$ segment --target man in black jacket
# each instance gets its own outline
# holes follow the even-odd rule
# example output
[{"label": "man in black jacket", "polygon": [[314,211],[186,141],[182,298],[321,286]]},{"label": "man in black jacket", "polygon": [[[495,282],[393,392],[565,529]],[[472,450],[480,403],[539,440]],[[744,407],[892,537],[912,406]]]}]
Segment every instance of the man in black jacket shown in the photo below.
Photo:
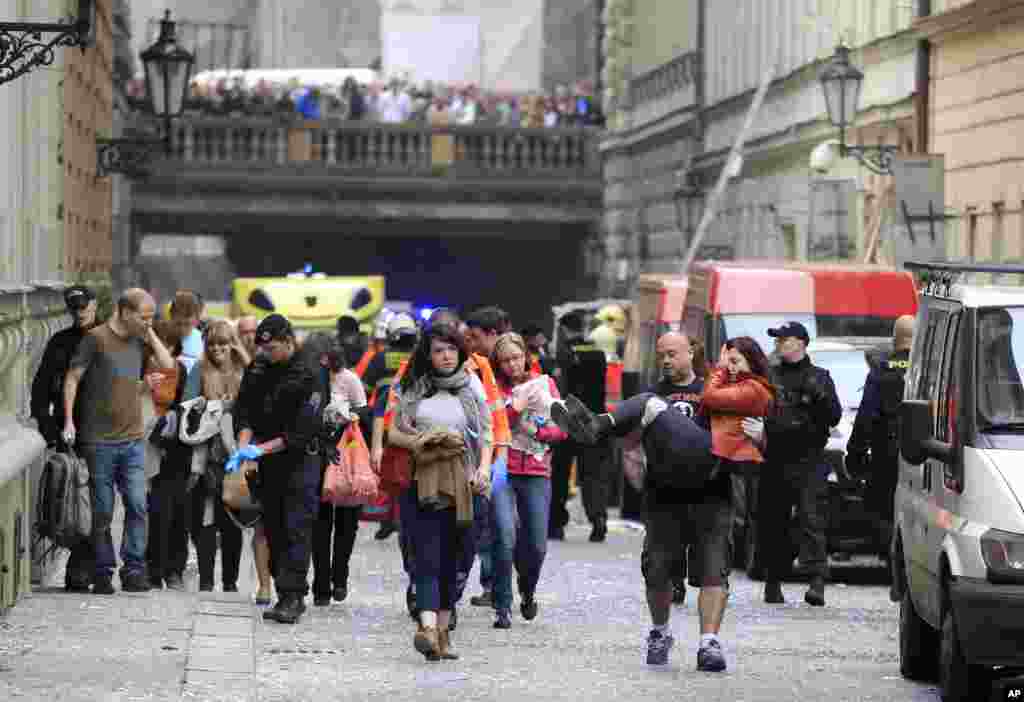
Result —
[{"label": "man in black jacket", "polygon": [[904,378],[908,368],[914,328],[914,316],[904,315],[895,320],[893,337],[893,352],[880,355],[868,374],[853,430],[847,445],[846,465],[849,473],[856,477],[868,477],[865,504],[879,519],[878,541],[882,554],[887,555],[893,525],[894,497],[898,472],[899,440],[899,417],[904,391]]},{"label": "man in black jacket", "polygon": [[279,599],[275,607],[264,612],[264,619],[295,624],[305,610],[304,599],[308,591],[307,578],[311,555],[313,526],[319,507],[320,468],[323,459],[319,438],[323,410],[330,398],[330,389],[296,353],[296,337],[290,322],[278,313],[265,318],[257,328],[256,343],[263,353],[245,372],[236,405],[236,421],[239,449],[229,460],[225,470],[232,473],[243,460],[259,460],[259,485],[256,496],[263,506],[263,521],[271,552],[271,567]]},{"label": "man in black jacket", "polygon": [[[65,290],[64,297],[68,312],[73,318],[72,326],[56,333],[47,344],[38,370],[33,380],[31,392],[31,415],[37,421],[38,429],[49,447],[55,449],[64,448],[61,431],[65,424],[63,387],[66,373],[80,341],[95,324],[97,307],[96,295],[86,286],[72,286]],[[89,550],[88,544],[72,549],[67,562],[64,587],[71,592],[88,592],[93,578],[92,565],[87,563]],[[76,420],[76,427],[82,423]]]},{"label": "man in black jacket", "polygon": [[798,322],[789,322],[767,332],[776,339],[779,363],[771,367],[771,380],[776,390],[776,405],[765,422],[767,441],[767,464],[761,472],[759,504],[759,534],[772,535],[761,543],[765,559],[765,602],[784,603],[780,582],[781,576],[788,567],[791,556],[787,539],[779,539],[778,534],[787,534],[792,505],[797,506],[801,537],[800,562],[811,573],[811,583],[804,600],[814,606],[823,606],[825,582],[828,573],[826,533],[828,519],[827,466],[822,458],[831,428],[840,422],[842,411],[829,371],[812,364],[805,350],[810,339],[806,328]]},{"label": "man in black jacket", "polygon": [[[607,509],[610,485],[610,471],[612,457],[610,439],[603,438],[594,445],[583,445],[571,439],[555,444],[552,450],[552,499],[549,520],[549,538],[563,540],[569,516],[566,506],[572,462],[576,460],[578,481],[586,514],[592,525],[589,541],[597,543],[605,541],[607,533]],[[594,414],[605,413],[607,360],[603,351],[585,339],[584,320],[580,312],[570,312],[560,319],[563,337],[557,350],[557,368],[555,372],[562,397],[574,395]]]}]

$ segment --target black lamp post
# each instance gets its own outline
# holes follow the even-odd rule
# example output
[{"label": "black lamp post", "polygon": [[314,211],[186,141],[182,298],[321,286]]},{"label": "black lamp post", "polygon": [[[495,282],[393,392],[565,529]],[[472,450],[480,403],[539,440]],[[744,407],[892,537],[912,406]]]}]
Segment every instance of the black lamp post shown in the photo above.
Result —
[{"label": "black lamp post", "polygon": [[[93,0],[78,0],[77,16],[64,23],[0,23],[0,84],[9,82],[29,72],[36,67],[51,65],[55,59],[55,50],[61,46],[86,48],[92,43],[95,21],[95,8]],[[44,40],[43,34],[56,36]]]},{"label": "black lamp post", "polygon": [[161,23],[160,36],[154,44],[141,52],[140,57],[144,66],[146,93],[145,108],[153,115],[163,120],[163,138],[159,140],[143,139],[118,139],[97,141],[97,174],[101,177],[111,173],[136,173],[150,160],[155,146],[163,145],[165,155],[171,153],[171,121],[182,114],[190,87],[194,56],[177,43],[175,24],[170,18],[171,14],[168,9]]},{"label": "black lamp post", "polygon": [[891,145],[848,146],[845,141],[845,131],[857,117],[864,74],[849,62],[850,51],[847,46],[839,45],[832,59],[819,76],[825,98],[829,119],[840,131],[839,148],[841,157],[852,156],[874,173],[885,175],[891,174],[892,157],[898,152],[898,147]]}]

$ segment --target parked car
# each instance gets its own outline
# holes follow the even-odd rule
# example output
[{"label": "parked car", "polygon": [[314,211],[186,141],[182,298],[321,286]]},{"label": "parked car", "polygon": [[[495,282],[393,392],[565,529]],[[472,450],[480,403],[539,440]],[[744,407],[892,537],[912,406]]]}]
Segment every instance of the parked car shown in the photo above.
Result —
[{"label": "parked car", "polygon": [[[894,501],[895,523],[892,547],[893,599],[900,602],[899,655],[901,672],[906,678],[928,680],[938,677],[945,702],[1015,698],[1004,686],[1024,668],[1024,379],[1024,265],[909,263],[905,266],[921,275],[923,287],[902,410],[900,473]],[[994,682],[1004,689],[992,695]],[[1022,678],[1011,681],[1018,690]],[[989,276],[1001,278],[995,285]]]}]

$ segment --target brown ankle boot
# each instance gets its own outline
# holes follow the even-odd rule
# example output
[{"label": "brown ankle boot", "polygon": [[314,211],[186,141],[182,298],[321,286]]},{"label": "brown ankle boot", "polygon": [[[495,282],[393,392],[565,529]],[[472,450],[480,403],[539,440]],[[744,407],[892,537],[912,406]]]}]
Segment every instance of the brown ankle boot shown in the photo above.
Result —
[{"label": "brown ankle boot", "polygon": [[441,657],[439,649],[439,633],[437,627],[424,627],[421,624],[414,637],[414,648],[420,653],[429,661],[438,661]]},{"label": "brown ankle boot", "polygon": [[445,629],[438,632],[438,646],[440,658],[447,660],[459,660],[459,655],[450,648],[450,632],[446,629]]}]

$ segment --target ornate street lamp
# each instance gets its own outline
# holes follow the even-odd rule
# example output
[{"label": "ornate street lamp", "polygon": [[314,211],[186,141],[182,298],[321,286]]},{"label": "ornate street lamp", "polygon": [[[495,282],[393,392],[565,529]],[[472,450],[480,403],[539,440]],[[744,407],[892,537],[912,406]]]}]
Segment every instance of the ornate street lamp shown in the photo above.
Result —
[{"label": "ornate street lamp", "polygon": [[98,159],[97,172],[100,177],[113,173],[137,173],[152,157],[154,146],[163,145],[165,154],[171,153],[171,121],[182,114],[190,86],[194,56],[177,43],[175,24],[170,18],[172,14],[167,10],[161,24],[160,36],[154,44],[140,53],[145,75],[146,97],[145,103],[147,111],[163,120],[164,131],[163,140],[134,139],[98,140]]},{"label": "ornate street lamp", "polygon": [[[51,65],[55,59],[55,50],[61,46],[86,48],[92,41],[92,32],[95,25],[95,8],[93,0],[79,0],[77,16],[62,23],[0,23],[0,84],[7,83],[38,67]],[[44,34],[55,35],[52,39],[43,39]]]},{"label": "ornate street lamp", "polygon": [[845,141],[845,131],[857,117],[864,74],[849,62],[850,51],[847,46],[838,46],[832,59],[819,76],[825,98],[829,119],[840,130],[839,149],[842,158],[851,155],[872,172],[883,175],[890,175],[893,156],[898,152],[898,147],[889,145],[848,146]]},{"label": "ornate street lamp", "polygon": [[704,192],[688,170],[684,169],[679,171],[676,175],[677,185],[673,198],[675,207],[677,226],[684,239],[684,251],[688,249],[696,230],[698,222],[703,210]]}]

